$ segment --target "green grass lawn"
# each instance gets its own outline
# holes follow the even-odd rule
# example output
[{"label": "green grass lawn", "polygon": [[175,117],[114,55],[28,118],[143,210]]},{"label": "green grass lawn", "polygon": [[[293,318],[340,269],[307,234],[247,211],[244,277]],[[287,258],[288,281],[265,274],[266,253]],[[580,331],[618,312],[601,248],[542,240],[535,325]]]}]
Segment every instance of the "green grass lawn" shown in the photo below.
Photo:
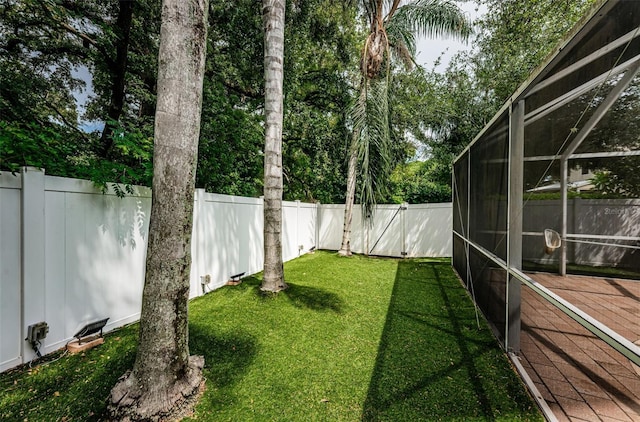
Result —
[{"label": "green grass lawn", "polygon": [[[276,296],[263,296],[258,291],[260,277],[249,277],[239,286],[223,288],[190,302],[190,353],[205,355],[206,390],[192,419],[200,421],[317,421],[544,420],[484,322],[478,329],[472,303],[451,269],[449,260],[418,259],[414,260],[372,259],[359,256],[341,258],[330,252],[317,252],[285,264],[286,279],[291,288]],[[64,356],[50,363],[0,374],[0,421],[64,421],[100,420],[104,411],[106,397],[119,376],[132,366],[135,355],[137,325],[107,334],[104,345],[80,355]]]}]

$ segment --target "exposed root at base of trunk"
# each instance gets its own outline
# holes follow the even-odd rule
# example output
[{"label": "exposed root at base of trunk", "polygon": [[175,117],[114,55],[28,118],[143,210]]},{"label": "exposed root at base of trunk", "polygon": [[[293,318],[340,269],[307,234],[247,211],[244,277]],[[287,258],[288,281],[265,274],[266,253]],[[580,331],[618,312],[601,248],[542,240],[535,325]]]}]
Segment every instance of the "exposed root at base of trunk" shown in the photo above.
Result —
[{"label": "exposed root at base of trunk", "polygon": [[289,286],[285,283],[283,282],[282,284],[278,284],[274,286],[268,285],[269,286],[261,285],[260,287],[260,291],[264,293],[278,293],[278,292],[286,290]]},{"label": "exposed root at base of trunk", "polygon": [[338,251],[338,255],[341,256],[352,256],[352,252],[348,249],[341,249]]},{"label": "exposed root at base of trunk", "polygon": [[143,391],[140,384],[131,371],[122,376],[111,391],[107,406],[109,420],[115,422],[160,422],[177,421],[192,415],[195,405],[203,393],[205,386],[205,381],[202,374],[202,369],[204,365],[204,358],[200,356],[190,356],[188,368],[183,377],[175,381],[166,391],[158,388],[151,390]]}]

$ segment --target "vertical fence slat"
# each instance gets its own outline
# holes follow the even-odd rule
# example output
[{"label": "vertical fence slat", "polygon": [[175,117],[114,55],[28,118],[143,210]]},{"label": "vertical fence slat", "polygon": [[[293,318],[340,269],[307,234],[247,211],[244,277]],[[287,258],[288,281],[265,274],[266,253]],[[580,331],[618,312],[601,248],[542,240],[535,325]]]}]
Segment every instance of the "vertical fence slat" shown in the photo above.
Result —
[{"label": "vertical fence slat", "polygon": [[21,272],[20,257],[22,248],[21,235],[21,193],[22,177],[18,174],[14,176],[7,172],[1,172],[0,177],[0,371],[6,370],[23,363],[21,350],[22,340],[20,299],[21,291]]}]

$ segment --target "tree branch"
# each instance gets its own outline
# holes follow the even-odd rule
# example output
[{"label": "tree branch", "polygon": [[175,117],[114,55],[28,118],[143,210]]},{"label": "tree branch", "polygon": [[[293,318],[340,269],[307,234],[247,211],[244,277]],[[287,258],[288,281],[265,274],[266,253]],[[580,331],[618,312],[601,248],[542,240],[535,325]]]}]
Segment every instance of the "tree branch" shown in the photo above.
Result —
[{"label": "tree branch", "polygon": [[391,9],[384,19],[385,22],[389,22],[387,21],[392,18],[399,6],[400,2],[400,0],[394,0],[394,2]]},{"label": "tree branch", "polygon": [[59,110],[51,103],[45,98],[44,101],[47,106],[58,115],[64,125],[68,127],[80,135],[82,139],[86,141],[90,141],[90,140],[83,131],[82,131],[75,125],[71,124]]},{"label": "tree branch", "polygon": [[109,67],[112,67],[114,64],[114,60],[110,56],[108,51],[107,51],[95,40],[89,36],[87,34],[83,33],[67,23],[58,19],[51,10],[47,7],[46,2],[42,1],[37,2],[41,7],[45,14],[55,23],[70,34],[74,35],[79,38],[85,43],[90,45],[97,49],[103,55],[106,62]]}]

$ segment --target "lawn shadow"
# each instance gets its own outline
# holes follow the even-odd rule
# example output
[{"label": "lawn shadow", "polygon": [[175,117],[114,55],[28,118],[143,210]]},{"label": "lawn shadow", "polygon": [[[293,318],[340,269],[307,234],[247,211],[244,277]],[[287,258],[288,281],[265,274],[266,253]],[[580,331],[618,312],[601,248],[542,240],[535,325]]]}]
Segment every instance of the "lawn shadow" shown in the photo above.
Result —
[{"label": "lawn shadow", "polygon": [[293,305],[299,308],[305,308],[316,311],[331,311],[341,315],[344,308],[344,301],[338,294],[318,288],[294,284],[289,283],[287,289],[282,292],[287,296]]},{"label": "lawn shadow", "polygon": [[254,288],[256,293],[262,300],[270,299],[274,299],[280,295],[285,296],[294,307],[309,309],[315,311],[331,311],[338,314],[343,313],[345,303],[343,299],[337,294],[326,290],[314,287],[290,283],[286,289],[276,294],[268,292],[262,292],[260,289],[261,280],[253,279],[245,288]]},{"label": "lawn shadow", "polygon": [[[486,328],[481,332],[476,326],[474,309],[451,269],[449,263],[439,262],[400,261],[372,376],[362,414],[362,421],[452,420],[463,420],[469,418],[493,421],[500,410],[514,410],[502,408],[496,412],[496,404],[486,388],[487,368],[478,368],[478,360],[494,362],[493,355],[500,356],[499,347]],[[499,381],[511,387],[510,382],[506,381]],[[515,407],[515,403],[506,405]]]},{"label": "lawn shadow", "polygon": [[234,401],[233,388],[246,372],[257,354],[257,340],[251,335],[239,330],[229,333],[215,333],[215,327],[203,323],[191,322],[189,326],[190,350],[191,355],[203,355],[205,360],[204,374],[206,378],[206,393],[202,400],[210,403],[206,406],[209,410],[233,405]]}]

